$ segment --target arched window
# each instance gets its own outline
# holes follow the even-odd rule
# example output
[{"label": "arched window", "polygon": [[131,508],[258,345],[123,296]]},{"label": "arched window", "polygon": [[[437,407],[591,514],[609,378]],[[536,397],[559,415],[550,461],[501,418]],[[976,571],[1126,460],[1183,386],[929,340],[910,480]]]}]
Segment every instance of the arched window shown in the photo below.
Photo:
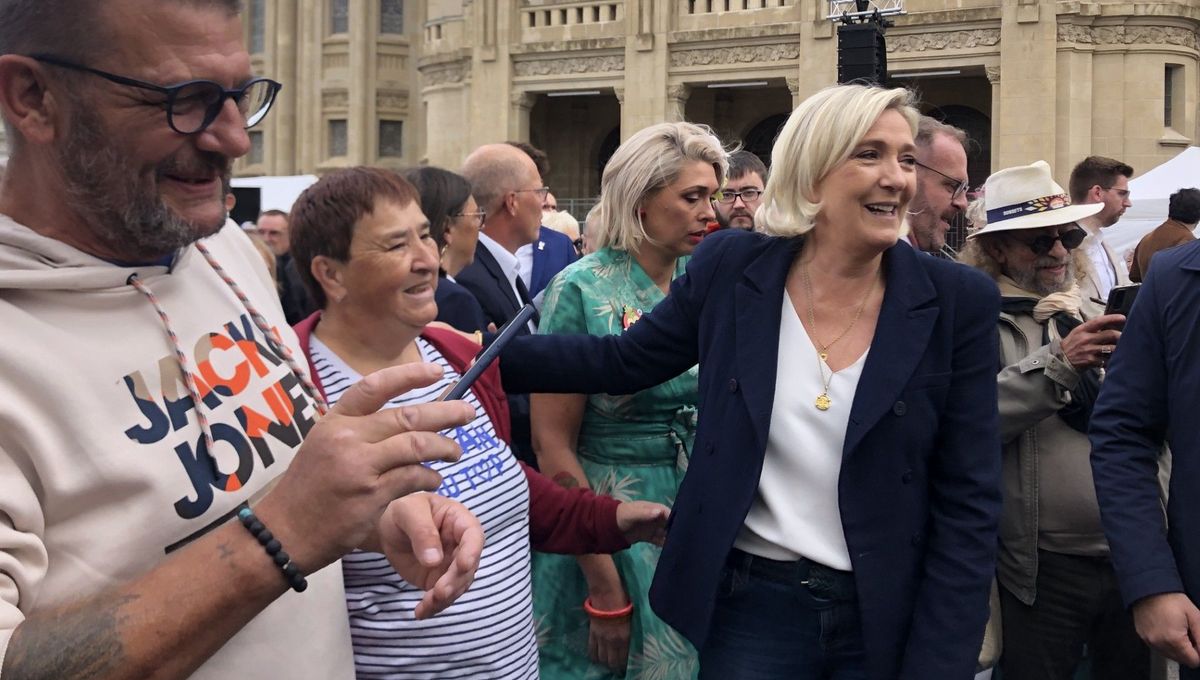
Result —
[{"label": "arched window", "polygon": [[380,34],[404,34],[404,4],[403,0],[380,0]]},{"label": "arched window", "polygon": [[349,13],[348,0],[330,0],[330,34],[348,33],[349,27]]},{"label": "arched window", "polygon": [[249,20],[250,52],[253,54],[258,54],[265,51],[265,0],[250,0],[248,16]]}]

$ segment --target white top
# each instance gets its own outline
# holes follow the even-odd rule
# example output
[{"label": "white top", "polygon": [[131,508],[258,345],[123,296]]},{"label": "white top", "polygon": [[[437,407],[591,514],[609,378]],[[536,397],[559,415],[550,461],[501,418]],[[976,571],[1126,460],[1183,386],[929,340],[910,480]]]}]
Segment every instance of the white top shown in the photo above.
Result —
[{"label": "white top", "polygon": [[[512,291],[520,306],[524,304],[516,283],[518,276],[522,277],[523,282],[528,290],[528,274],[523,274],[524,269],[520,259],[497,242],[481,232],[479,236],[479,241],[497,261],[510,285]],[[536,332],[536,325],[530,320],[529,327],[531,332]],[[530,250],[530,262],[532,262],[532,251]],[[531,263],[526,270],[531,271]]]},{"label": "white top", "polygon": [[[816,409],[815,400],[825,389],[818,368],[818,354],[785,290],[783,294],[775,393],[763,468],[756,497],[734,546],[746,552],[775,560],[795,560],[803,557],[832,568],[849,571],[851,564],[840,515],[838,486],[846,430],[859,379],[869,350],[851,365],[832,375],[827,393],[832,404],[826,412]],[[825,366],[825,377],[831,374]]]},{"label": "white top", "polygon": [[530,287],[531,283],[533,256],[533,249],[535,244],[542,245],[540,240],[533,243],[526,244],[518,248],[515,254],[517,261],[517,272],[527,289]]},{"label": "white top", "polygon": [[[437,462],[429,465],[444,477],[438,493],[460,501],[480,519],[487,539],[473,584],[453,605],[431,619],[416,621],[412,613],[424,593],[402,579],[380,553],[357,551],[343,558],[346,598],[357,679],[402,678],[500,680],[537,679],[538,672],[532,610],[528,488],[524,474],[508,446],[497,437],[492,422],[472,391],[463,398],[475,409],[476,417],[469,425],[457,428],[452,434],[464,451],[456,463]],[[346,364],[314,335],[309,343],[314,365],[331,405],[362,377]],[[417,340],[423,361],[441,366],[444,376],[432,386],[415,389],[389,402],[385,408],[433,401],[460,376],[443,356],[422,338]]]},{"label": "white top", "polygon": [[1095,237],[1088,240],[1086,244],[1087,254],[1093,265],[1093,269],[1096,273],[1096,284],[1100,299],[1106,300],[1111,290],[1117,283],[1115,265],[1110,258],[1103,244],[1103,236],[1099,229],[1089,231]]}]

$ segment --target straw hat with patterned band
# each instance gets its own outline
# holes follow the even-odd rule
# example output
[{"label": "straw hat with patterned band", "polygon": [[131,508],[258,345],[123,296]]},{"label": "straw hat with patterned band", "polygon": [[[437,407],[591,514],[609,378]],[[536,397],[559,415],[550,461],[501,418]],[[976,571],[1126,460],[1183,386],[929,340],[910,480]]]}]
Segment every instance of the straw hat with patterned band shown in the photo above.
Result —
[{"label": "straw hat with patterned band", "polygon": [[1067,193],[1052,179],[1050,165],[1040,160],[1030,165],[1008,168],[994,173],[986,180],[984,193],[987,222],[984,228],[974,233],[971,237],[1005,231],[1031,229],[1068,224],[1100,212],[1104,207],[1102,203],[1073,205]]}]

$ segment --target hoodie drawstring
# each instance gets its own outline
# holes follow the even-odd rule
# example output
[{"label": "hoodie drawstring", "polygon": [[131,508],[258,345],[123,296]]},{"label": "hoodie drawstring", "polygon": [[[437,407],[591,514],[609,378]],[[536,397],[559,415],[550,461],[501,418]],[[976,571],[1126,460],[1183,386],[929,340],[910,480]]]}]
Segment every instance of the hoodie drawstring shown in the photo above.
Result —
[{"label": "hoodie drawstring", "polygon": [[210,425],[192,372],[189,366],[188,360],[168,315],[151,289],[140,280],[136,271],[127,278],[127,284],[132,286],[146,297],[157,313],[170,341],[187,390],[192,399],[199,424],[201,428],[206,446],[211,455],[214,443]]},{"label": "hoodie drawstring", "polygon": [[[299,364],[294,355],[286,346],[277,332],[250,301],[237,283],[228,274],[202,242],[195,242],[195,246],[212,268],[237,297],[271,347],[285,362],[315,404],[319,415],[328,412],[328,405],[309,377],[307,370]],[[197,417],[210,456],[214,446],[211,427],[192,371],[182,345],[167,313],[154,293],[138,276],[136,272],[129,276],[127,283],[143,294],[154,308],[170,341],[187,390],[194,403]]]},{"label": "hoodie drawstring", "polygon": [[277,332],[251,302],[234,279],[228,274],[203,243],[198,241],[194,244],[211,267],[232,291],[242,304],[271,346],[285,361],[308,394],[315,401],[319,413],[323,415],[328,411],[328,405],[310,378],[307,371],[296,359],[292,351],[288,349]]}]

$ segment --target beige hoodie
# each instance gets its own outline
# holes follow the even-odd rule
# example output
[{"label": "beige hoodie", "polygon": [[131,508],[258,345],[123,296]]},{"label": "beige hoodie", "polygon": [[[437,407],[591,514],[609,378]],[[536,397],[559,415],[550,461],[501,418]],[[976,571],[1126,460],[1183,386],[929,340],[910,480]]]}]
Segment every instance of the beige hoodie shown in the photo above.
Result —
[{"label": "beige hoodie", "polygon": [[[30,611],[74,601],[142,574],[187,540],[224,519],[284,471],[316,414],[315,403],[233,291],[195,245],[180,252],[173,266],[120,267],[95,258],[0,216],[0,459],[0,666],[13,631]],[[200,668],[193,678],[278,678],[322,680],[354,677],[339,562],[312,576],[305,594],[288,593],[271,605]],[[231,224],[202,243],[291,348],[297,347],[260,256],[239,229]],[[177,337],[216,445],[215,461],[205,454],[204,437],[167,328]],[[142,292],[129,283],[134,274],[144,287]]]}]

